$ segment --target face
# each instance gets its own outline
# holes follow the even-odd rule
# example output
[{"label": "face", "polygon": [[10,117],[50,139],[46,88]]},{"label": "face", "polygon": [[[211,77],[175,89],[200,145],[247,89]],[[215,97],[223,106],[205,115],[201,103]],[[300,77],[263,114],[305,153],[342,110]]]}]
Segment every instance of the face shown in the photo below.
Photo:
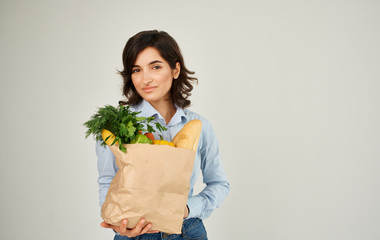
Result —
[{"label": "face", "polygon": [[175,69],[171,69],[169,64],[166,60],[162,58],[158,50],[152,47],[148,47],[140,52],[137,57],[135,63],[132,68],[132,73],[131,75],[132,81],[137,91],[141,97],[152,104],[158,104],[170,100],[170,91],[172,84],[173,79],[178,78],[180,71],[180,64],[177,62]]}]

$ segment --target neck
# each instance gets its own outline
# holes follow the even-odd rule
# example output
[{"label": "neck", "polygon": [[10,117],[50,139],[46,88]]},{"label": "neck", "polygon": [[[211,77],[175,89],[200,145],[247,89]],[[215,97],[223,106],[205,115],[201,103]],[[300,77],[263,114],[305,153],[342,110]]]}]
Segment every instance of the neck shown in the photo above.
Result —
[{"label": "neck", "polygon": [[172,101],[162,101],[160,102],[150,102],[150,103],[160,114],[164,119],[167,125],[169,123],[171,119],[174,115],[176,113],[176,109]]}]

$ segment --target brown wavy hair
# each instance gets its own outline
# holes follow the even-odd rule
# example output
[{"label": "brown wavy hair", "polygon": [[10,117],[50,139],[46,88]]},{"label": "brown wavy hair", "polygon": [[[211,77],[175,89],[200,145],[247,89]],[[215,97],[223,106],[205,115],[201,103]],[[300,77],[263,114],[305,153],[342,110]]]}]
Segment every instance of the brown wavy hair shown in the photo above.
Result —
[{"label": "brown wavy hair", "polygon": [[175,105],[182,108],[188,107],[192,102],[187,98],[191,95],[193,88],[192,82],[198,83],[198,79],[194,77],[190,77],[189,75],[193,75],[195,72],[189,70],[185,67],[184,60],[177,42],[167,33],[163,31],[150,30],[139,32],[128,40],[123,51],[122,58],[124,69],[118,72],[123,78],[123,88],[122,86],[123,95],[127,99],[124,101],[119,101],[119,104],[128,105],[132,105],[140,103],[143,99],[138,93],[133,84],[131,76],[133,66],[139,53],[148,47],[152,47],[158,50],[162,58],[164,58],[169,64],[172,69],[175,69],[176,63],[179,62],[181,67],[179,76],[172,84],[170,91],[172,100]]}]

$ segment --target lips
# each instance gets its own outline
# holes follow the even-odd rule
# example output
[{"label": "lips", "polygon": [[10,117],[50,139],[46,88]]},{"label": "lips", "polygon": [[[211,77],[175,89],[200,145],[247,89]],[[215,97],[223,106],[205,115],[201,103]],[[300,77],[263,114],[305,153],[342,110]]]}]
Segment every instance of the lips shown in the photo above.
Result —
[{"label": "lips", "polygon": [[142,89],[145,93],[150,93],[151,92],[156,88],[158,87],[154,86],[151,86],[153,87],[146,87]]}]

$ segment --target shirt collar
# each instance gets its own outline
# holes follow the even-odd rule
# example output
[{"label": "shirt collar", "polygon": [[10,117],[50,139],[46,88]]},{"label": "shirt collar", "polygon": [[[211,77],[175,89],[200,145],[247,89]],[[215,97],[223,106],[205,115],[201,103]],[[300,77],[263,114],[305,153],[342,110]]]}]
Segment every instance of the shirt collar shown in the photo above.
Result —
[{"label": "shirt collar", "polygon": [[[135,108],[137,108],[136,110],[141,112],[140,114],[145,117],[153,117],[158,118],[164,121],[164,119],[161,115],[150,103],[143,99],[141,103]],[[177,106],[176,107],[176,112],[169,123],[168,126],[174,125],[179,123],[183,121],[184,119],[186,122],[187,118],[187,117],[184,110],[181,108]]]}]

